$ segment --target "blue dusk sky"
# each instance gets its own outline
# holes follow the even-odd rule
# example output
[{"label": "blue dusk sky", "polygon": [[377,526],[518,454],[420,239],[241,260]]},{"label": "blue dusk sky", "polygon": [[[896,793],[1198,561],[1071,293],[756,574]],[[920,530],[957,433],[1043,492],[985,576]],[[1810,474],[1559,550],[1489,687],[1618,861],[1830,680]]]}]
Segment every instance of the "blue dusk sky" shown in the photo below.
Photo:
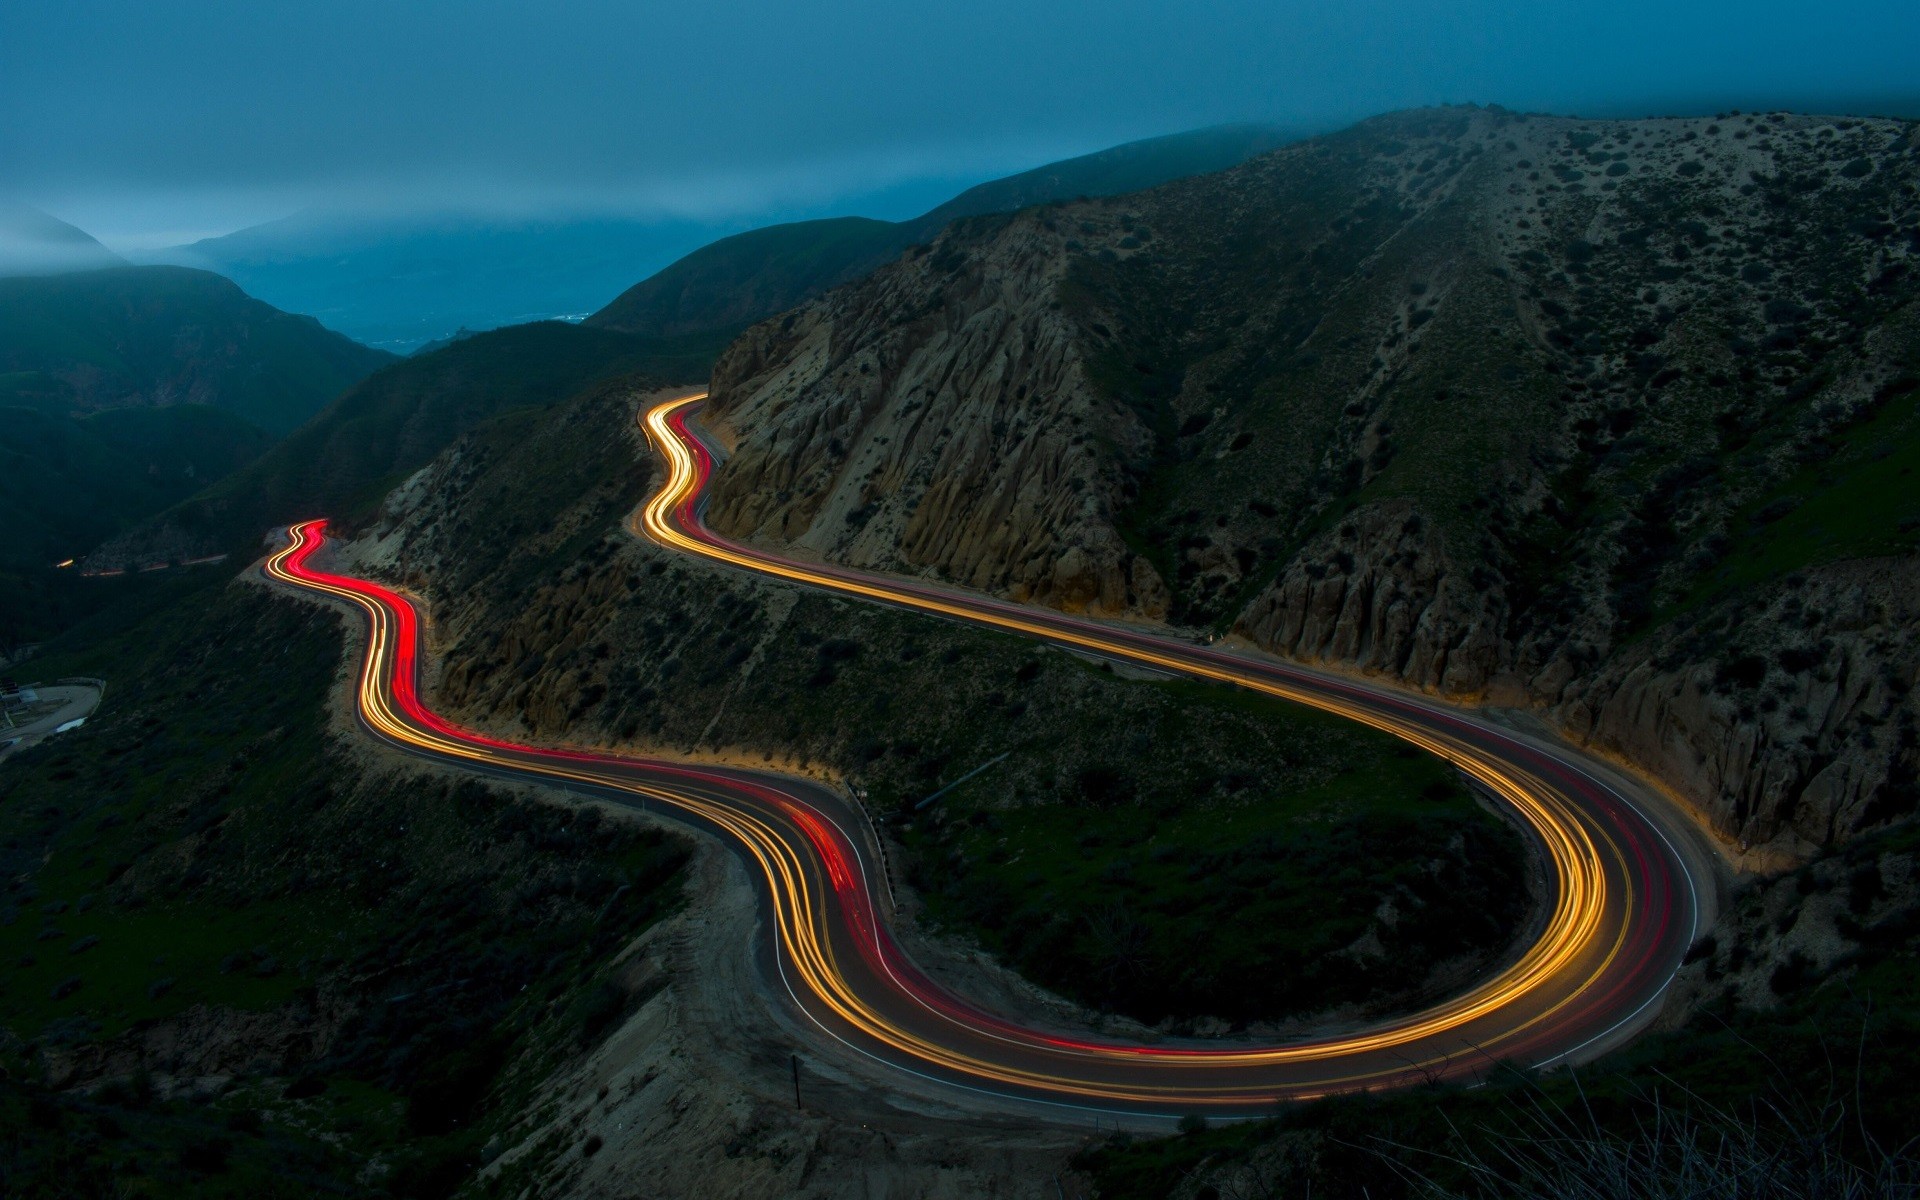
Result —
[{"label": "blue dusk sky", "polygon": [[527,216],[601,213],[709,220],[844,210],[902,218],[972,182],[1136,138],[1223,122],[1264,121],[1312,132],[1392,109],[1464,101],[1596,117],[1747,108],[1914,114],[1920,90],[1920,3],[1803,3],[1324,0],[982,0],[934,5],[835,0],[705,0],[701,3],[486,0],[0,0],[0,189],[129,247],[186,240],[321,205],[404,211],[453,210]]}]

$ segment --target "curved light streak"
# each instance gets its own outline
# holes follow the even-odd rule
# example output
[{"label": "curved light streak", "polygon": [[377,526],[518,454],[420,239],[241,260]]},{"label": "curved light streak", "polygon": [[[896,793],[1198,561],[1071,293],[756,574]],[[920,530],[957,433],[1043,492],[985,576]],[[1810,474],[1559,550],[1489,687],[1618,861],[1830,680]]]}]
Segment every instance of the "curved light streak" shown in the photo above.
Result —
[{"label": "curved light streak", "polygon": [[361,720],[374,735],[404,749],[482,770],[559,782],[615,801],[644,804],[729,840],[754,869],[769,907],[773,964],[794,1006],[825,1035],[868,1057],[925,1078],[1017,1099],[1133,1113],[1255,1112],[1271,1102],[1480,1073],[1496,1059],[1545,1064],[1610,1039],[1653,1007],[1691,940],[1698,907],[1687,866],[1657,825],[1578,763],[1434,704],[1205,646],[925,584],[792,560],[719,538],[700,519],[713,456],[686,423],[701,395],[655,404],[640,420],[669,467],[668,479],[635,515],[634,529],[665,547],[763,576],[986,626],[1163,671],[1235,685],[1318,708],[1386,732],[1451,762],[1507,805],[1543,850],[1553,893],[1540,934],[1499,972],[1430,1009],[1342,1034],[1273,1045],[1204,1042],[1143,1044],[1035,1028],[956,996],[923,973],[893,939],[863,821],[838,795],[819,785],[766,773],[513,743],[458,726],[431,710],[419,696],[421,621],[411,600],[380,584],[315,569],[326,522],[300,524],[264,566],[270,578],[356,606],[370,622],[356,693]]}]

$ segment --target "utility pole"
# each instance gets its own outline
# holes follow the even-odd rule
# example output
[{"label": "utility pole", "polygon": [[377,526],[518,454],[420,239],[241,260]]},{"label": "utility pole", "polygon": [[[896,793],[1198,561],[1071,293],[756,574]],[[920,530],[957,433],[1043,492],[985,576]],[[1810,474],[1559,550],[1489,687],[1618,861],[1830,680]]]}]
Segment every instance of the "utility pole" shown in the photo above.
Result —
[{"label": "utility pole", "polygon": [[790,1054],[790,1059],[795,1099],[796,1109],[803,1109],[800,1088],[800,1060],[797,1053]]}]

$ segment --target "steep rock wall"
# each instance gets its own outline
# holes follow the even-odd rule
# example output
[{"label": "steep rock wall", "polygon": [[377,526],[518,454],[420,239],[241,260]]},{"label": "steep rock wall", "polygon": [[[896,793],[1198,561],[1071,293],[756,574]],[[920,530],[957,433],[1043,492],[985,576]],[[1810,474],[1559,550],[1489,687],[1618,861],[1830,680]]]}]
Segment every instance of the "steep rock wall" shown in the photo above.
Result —
[{"label": "steep rock wall", "polygon": [[1799,853],[1833,845],[1913,810],[1916,801],[1915,686],[1920,676],[1920,560],[1910,558],[1842,563],[1814,568],[1742,603],[1722,606],[1698,622],[1679,623],[1616,654],[1595,674],[1570,686],[1553,710],[1569,732],[1648,770],[1700,805],[1722,834],[1750,845],[1771,845]]},{"label": "steep rock wall", "polygon": [[1405,504],[1395,504],[1359,513],[1290,563],[1275,582],[1259,594],[1236,623],[1235,630],[1266,649],[1307,662],[1332,663],[1393,677],[1422,688],[1462,697],[1480,696],[1511,655],[1499,632],[1504,615],[1498,594],[1475,593],[1451,564],[1430,523]]},{"label": "steep rock wall", "polygon": [[1151,565],[1131,552],[1112,527],[1111,514],[1120,502],[1120,471],[1101,446],[1140,447],[1149,437],[1135,418],[1098,399],[1088,384],[1075,331],[1051,299],[1065,261],[1064,238],[1043,216],[1015,217],[963,271],[958,247],[943,245],[783,319],[751,330],[717,364],[707,419],[731,445],[732,454],[716,477],[708,519],[731,537],[773,540],[857,566],[932,572],[965,585],[1068,609],[1107,613],[1164,611],[1165,589]]}]

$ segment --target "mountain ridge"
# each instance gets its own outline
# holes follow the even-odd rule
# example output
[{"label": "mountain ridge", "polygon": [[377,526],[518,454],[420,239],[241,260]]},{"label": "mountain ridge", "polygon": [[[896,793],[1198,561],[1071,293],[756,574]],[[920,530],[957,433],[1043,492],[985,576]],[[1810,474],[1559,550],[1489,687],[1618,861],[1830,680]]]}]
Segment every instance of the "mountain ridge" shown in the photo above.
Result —
[{"label": "mountain ridge", "polygon": [[160,406],[187,401],[222,407],[278,436],[311,416],[340,391],[393,358],[326,329],[314,318],[287,313],[245,294],[235,283],[210,272],[167,266],[121,266],[64,274],[0,279],[0,402],[79,413],[123,406]]},{"label": "mountain ridge", "polygon": [[[1691,799],[1728,840],[1804,853],[1911,809],[1915,758],[1908,702],[1892,685],[1914,658],[1893,576],[1874,575],[1868,604],[1842,604],[1845,552],[1911,555],[1920,513],[1899,513],[1898,488],[1857,491],[1873,520],[1819,530],[1799,504],[1818,477],[1891,480],[1914,444],[1916,169],[1912,123],[1772,114],[1629,122],[1552,118],[1470,108],[1393,114],[1208,175],[1125,196],[956,222],[930,247],[745,334],[716,365],[710,414],[734,452],[716,476],[710,512],[717,529],[866,567],[929,572],[1029,601],[1169,618],[1238,635],[1295,658],[1385,675],[1464,700],[1530,704],[1596,747],[1637,760]],[[1855,660],[1837,694],[1807,640]],[[1742,599],[1783,615],[1744,626],[1727,615]],[[1819,614],[1803,633],[1787,612]]]},{"label": "mountain ridge", "polygon": [[665,383],[702,377],[716,349],[710,338],[652,339],[558,322],[540,322],[474,334],[427,353],[395,361],[343,393],[316,416],[243,469],[91,551],[84,560],[89,569],[115,569],[146,560],[251,552],[271,525],[325,515],[343,526],[376,509],[383,495],[466,430],[510,411],[551,406],[599,379],[634,373],[650,374]]},{"label": "mountain ridge", "polygon": [[129,265],[125,259],[115,254],[86,232],[43,211],[19,202],[0,199],[0,277],[45,275]]},{"label": "mountain ridge", "polygon": [[685,333],[745,324],[779,313],[831,288],[864,275],[958,218],[1019,209],[1050,200],[1133,191],[1178,177],[1220,170],[1284,143],[1291,135],[1277,127],[1250,124],[1213,127],[1128,143],[977,185],[918,217],[895,223],[861,218],[835,218],[771,226],[726,238],[696,250],[632,287],[587,319],[589,324],[657,335]]}]

